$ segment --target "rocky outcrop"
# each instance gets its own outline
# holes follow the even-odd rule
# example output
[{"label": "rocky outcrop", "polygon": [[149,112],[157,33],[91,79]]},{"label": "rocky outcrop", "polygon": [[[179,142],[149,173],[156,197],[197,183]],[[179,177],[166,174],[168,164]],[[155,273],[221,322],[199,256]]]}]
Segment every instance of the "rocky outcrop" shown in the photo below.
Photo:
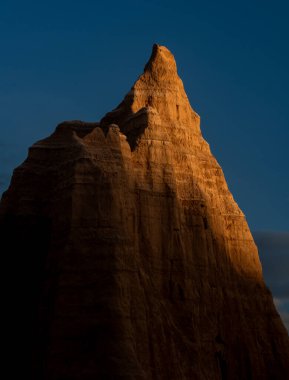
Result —
[{"label": "rocky outcrop", "polygon": [[262,271],[256,247],[244,216],[229,191],[222,170],[200,132],[200,118],[191,108],[181,80],[178,76],[174,57],[165,47],[156,45],[143,73],[118,107],[103,118],[100,123],[68,122],[60,124],[51,136],[33,145],[25,162],[15,170],[10,187],[3,196],[0,209],[1,238],[10,248],[8,260],[12,268],[15,288],[12,309],[20,318],[14,334],[22,336],[14,356],[28,355],[22,373],[31,379],[87,380],[94,379],[162,380],[213,379],[283,379],[289,379],[289,338],[262,278]]}]

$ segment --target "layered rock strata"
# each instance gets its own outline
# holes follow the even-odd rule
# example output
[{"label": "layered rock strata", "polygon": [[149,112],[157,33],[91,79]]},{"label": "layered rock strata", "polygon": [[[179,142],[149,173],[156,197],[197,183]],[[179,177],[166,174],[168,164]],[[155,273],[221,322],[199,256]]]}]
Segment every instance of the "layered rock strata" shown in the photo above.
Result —
[{"label": "layered rock strata", "polygon": [[26,355],[22,373],[30,379],[87,380],[97,379],[164,380],[289,379],[289,342],[288,335],[273,304],[272,297],[264,283],[257,249],[244,216],[230,193],[222,171],[200,131],[200,119],[190,106],[172,54],[163,46],[155,45],[150,59],[144,71],[120,105],[98,123],[66,122],[59,125],[51,136],[33,145],[25,162],[15,170],[10,187],[3,196],[0,209],[1,240],[10,247],[8,262],[14,269],[15,292],[11,309],[20,316],[15,334],[23,337],[17,346],[15,357]]}]

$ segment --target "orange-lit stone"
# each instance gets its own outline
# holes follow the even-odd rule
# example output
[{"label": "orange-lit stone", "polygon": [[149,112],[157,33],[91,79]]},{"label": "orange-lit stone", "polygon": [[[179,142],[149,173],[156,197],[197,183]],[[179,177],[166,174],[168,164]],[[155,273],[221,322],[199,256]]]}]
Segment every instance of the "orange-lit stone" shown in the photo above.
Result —
[{"label": "orange-lit stone", "polygon": [[[18,329],[32,344],[23,374],[32,380],[51,379],[87,380],[96,379],[158,380],[219,379],[224,380],[275,379],[285,380],[289,378],[289,342],[288,335],[273,304],[272,297],[264,283],[257,249],[244,216],[229,191],[222,170],[200,132],[200,118],[192,109],[178,74],[174,57],[166,47],[154,45],[152,55],[143,73],[118,107],[103,118],[100,123],[68,122],[60,124],[51,136],[33,145],[25,162],[15,170],[9,190],[4,194],[0,209],[0,227],[3,241],[9,242],[19,269],[16,277],[18,298],[29,312],[27,320],[20,317]],[[16,355],[21,355],[25,347],[20,344]],[[34,283],[28,286],[27,277]]]}]

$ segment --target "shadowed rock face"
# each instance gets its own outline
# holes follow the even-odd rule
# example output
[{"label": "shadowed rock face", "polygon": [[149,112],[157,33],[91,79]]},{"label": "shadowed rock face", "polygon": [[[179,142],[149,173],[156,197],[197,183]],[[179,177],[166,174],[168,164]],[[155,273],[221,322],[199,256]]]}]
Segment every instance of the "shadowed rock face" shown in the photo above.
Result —
[{"label": "shadowed rock face", "polygon": [[174,57],[165,47],[156,45],[143,73],[118,107],[103,118],[100,123],[68,122],[60,124],[51,136],[33,145],[25,162],[15,170],[10,187],[3,196],[0,209],[1,240],[10,247],[8,263],[13,270],[14,285],[10,312],[20,316],[14,332],[18,342],[13,351],[14,358],[25,357],[22,372],[28,379],[89,380],[95,379],[160,380],[214,379],[218,380],[289,379],[289,338],[262,278],[262,271],[256,248],[244,216],[229,191],[222,171],[200,131],[200,118],[191,108],[181,80],[178,76]]}]

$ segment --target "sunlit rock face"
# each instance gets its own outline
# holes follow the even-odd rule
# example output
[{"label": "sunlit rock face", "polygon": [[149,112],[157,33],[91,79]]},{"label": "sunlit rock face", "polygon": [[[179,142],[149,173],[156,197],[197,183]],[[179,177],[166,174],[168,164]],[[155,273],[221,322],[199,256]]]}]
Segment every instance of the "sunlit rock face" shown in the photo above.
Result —
[{"label": "sunlit rock face", "polygon": [[0,214],[1,241],[10,247],[8,262],[13,269],[14,297],[9,310],[20,317],[14,332],[16,337],[21,336],[13,354],[16,358],[26,356],[22,374],[31,379],[87,380],[104,379],[152,380],[225,379],[289,379],[289,338],[262,278],[262,271],[256,248],[244,216],[229,191],[222,170],[200,132],[200,118],[192,109],[178,74],[174,57],[166,47],[155,45],[151,57],[142,74],[117,108],[105,116],[99,123],[67,122],[60,124],[51,136],[33,145],[25,162],[15,170],[11,184],[1,201]]}]

